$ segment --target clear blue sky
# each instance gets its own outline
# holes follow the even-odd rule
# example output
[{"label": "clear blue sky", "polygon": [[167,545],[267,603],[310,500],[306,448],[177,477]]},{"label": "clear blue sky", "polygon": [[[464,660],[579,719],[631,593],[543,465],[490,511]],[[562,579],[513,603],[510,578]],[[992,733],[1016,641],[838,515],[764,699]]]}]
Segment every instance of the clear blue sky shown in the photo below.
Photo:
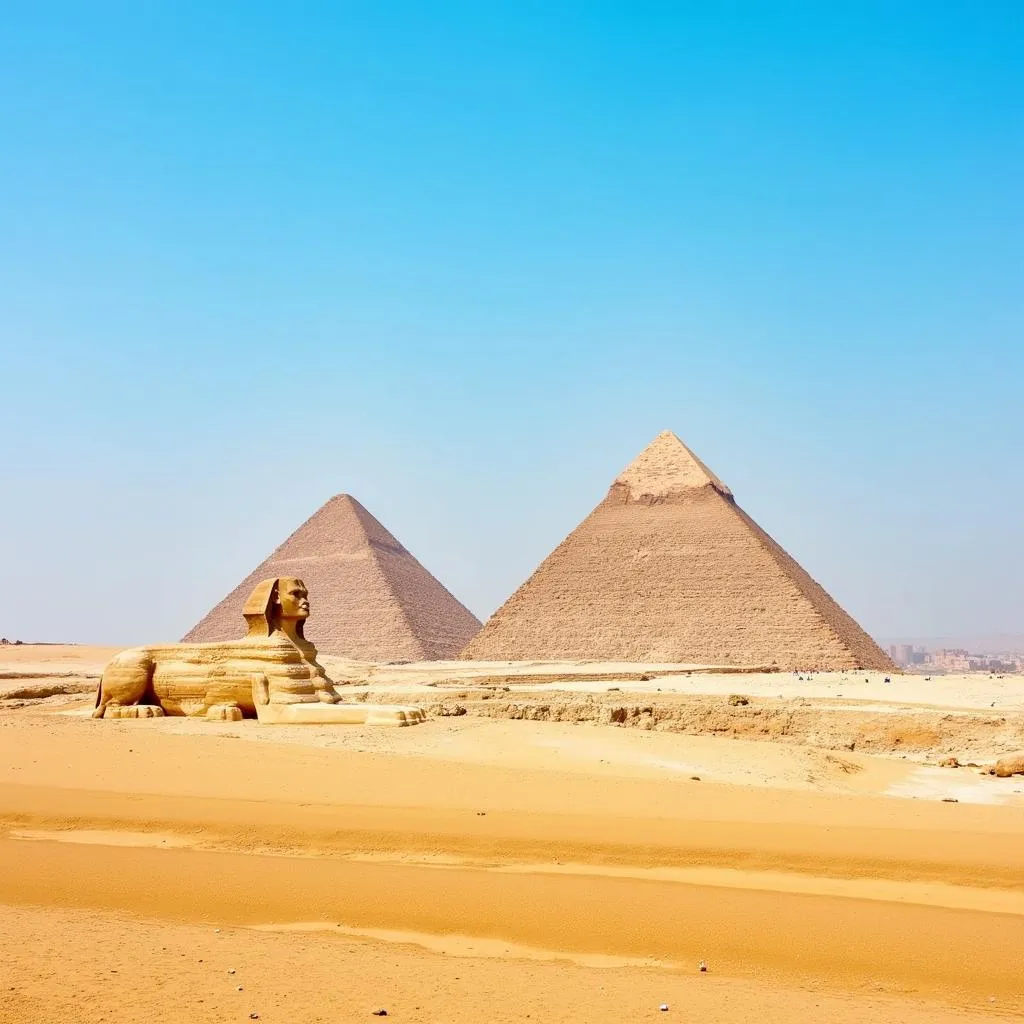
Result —
[{"label": "clear blue sky", "polygon": [[0,342],[3,352],[0,634],[30,640],[139,641],[177,638],[328,496],[352,492],[477,615],[487,616],[603,495],[613,476],[661,429],[674,429],[732,488],[741,504],[876,636],[1024,631],[1024,288],[1024,8],[1018,2],[484,3],[36,2],[6,2],[0,20]]}]

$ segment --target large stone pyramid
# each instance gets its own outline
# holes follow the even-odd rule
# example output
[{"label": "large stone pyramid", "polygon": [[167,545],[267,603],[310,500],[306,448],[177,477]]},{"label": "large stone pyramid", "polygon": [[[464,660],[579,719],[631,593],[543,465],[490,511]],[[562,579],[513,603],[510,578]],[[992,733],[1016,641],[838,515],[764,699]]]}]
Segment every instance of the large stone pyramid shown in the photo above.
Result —
[{"label": "large stone pyramid", "polygon": [[616,478],[604,500],[542,563],[467,645],[459,657],[476,660],[602,660],[720,665],[775,666],[784,670],[808,669],[893,668],[887,656],[844,610],[771,538],[735,502],[731,491],[671,432],[663,432]]},{"label": "large stone pyramid", "polygon": [[344,493],[329,500],[228,595],[183,638],[187,643],[234,639],[243,633],[242,605],[255,584],[263,579],[279,576],[301,577],[309,589],[312,612],[304,631],[320,652],[366,661],[414,661],[452,658],[479,629],[481,623],[436,579],[354,498]]}]

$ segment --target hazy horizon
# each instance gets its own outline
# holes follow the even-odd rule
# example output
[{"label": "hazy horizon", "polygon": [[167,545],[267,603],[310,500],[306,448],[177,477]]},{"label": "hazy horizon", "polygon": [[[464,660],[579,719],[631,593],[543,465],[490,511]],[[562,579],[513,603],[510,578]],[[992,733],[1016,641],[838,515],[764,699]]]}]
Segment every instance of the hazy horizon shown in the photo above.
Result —
[{"label": "hazy horizon", "polygon": [[118,643],[179,638],[332,494],[351,492],[464,604],[484,620],[602,498],[613,478],[660,430],[671,429],[734,491],[737,501],[874,637],[975,636],[1024,632],[1022,249],[1024,22],[1016,5],[739,3],[722,9],[657,3],[588,9],[526,3],[506,12],[464,3],[315,6],[298,15],[277,6],[185,3],[167,5],[14,4],[0,40],[0,189],[4,460],[0,536],[10,583],[0,595],[0,637]]}]

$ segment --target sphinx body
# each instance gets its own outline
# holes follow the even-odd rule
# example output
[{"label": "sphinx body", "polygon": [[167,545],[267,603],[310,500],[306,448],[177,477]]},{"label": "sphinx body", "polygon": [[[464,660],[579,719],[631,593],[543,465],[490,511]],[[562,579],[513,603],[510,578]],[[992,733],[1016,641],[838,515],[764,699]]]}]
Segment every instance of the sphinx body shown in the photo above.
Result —
[{"label": "sphinx body", "polygon": [[278,578],[258,583],[242,610],[248,626],[247,635],[234,642],[153,645],[122,651],[105,667],[98,690],[94,717],[149,717],[155,713],[229,719],[255,716],[257,703],[279,705],[307,703],[332,704],[338,700],[331,683],[316,658],[316,648],[303,637],[303,624],[309,613],[308,591],[300,579]]}]

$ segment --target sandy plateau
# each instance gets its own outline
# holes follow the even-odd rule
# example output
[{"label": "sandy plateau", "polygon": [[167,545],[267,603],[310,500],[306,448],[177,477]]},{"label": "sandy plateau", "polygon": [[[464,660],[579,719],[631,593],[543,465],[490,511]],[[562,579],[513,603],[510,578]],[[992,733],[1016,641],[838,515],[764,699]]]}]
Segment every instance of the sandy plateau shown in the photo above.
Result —
[{"label": "sandy plateau", "polygon": [[1024,747],[1024,678],[972,676],[934,678],[851,672],[813,675],[701,671],[695,667],[583,663],[438,663],[380,666],[322,658],[349,700],[416,703],[430,710],[427,723],[410,729],[275,727],[174,718],[100,721],[89,719],[96,677],[113,648],[14,646],[0,651],[0,1022],[331,1022],[367,1019],[380,1008],[397,1021],[738,1021],[923,1022],[1015,1019],[1024,1013],[1024,776],[996,779],[977,768]]}]

